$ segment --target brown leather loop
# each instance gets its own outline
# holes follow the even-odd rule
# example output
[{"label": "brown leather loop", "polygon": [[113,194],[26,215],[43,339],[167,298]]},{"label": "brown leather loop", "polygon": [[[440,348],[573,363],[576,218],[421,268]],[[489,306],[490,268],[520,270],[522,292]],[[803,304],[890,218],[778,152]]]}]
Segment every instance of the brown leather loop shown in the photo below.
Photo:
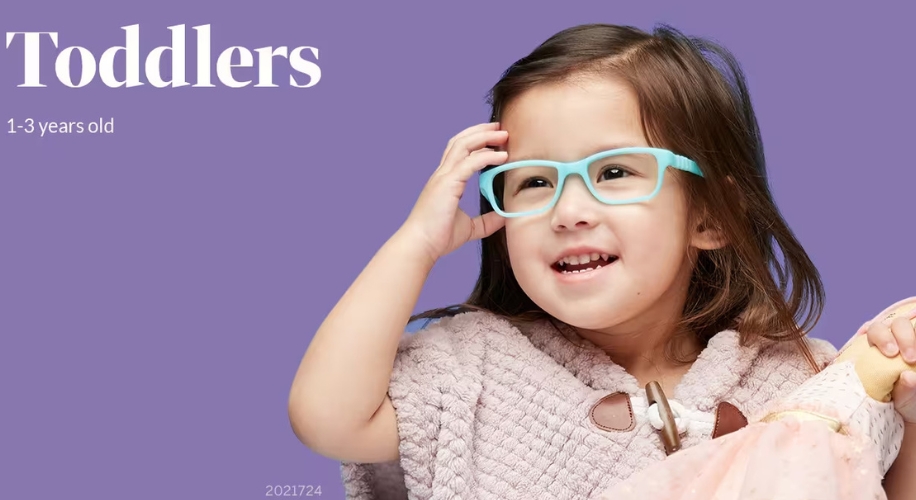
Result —
[{"label": "brown leather loop", "polygon": [[647,384],[646,389],[648,404],[651,405],[657,403],[660,417],[663,424],[661,431],[662,436],[662,440],[666,450],[666,454],[670,455],[680,449],[681,445],[678,431],[674,416],[667,399],[659,383],[654,381]]},{"label": "brown leather loop", "polygon": [[604,397],[594,404],[590,412],[590,416],[592,423],[602,430],[609,431],[632,431],[635,427],[635,419],[629,395],[624,392],[617,392]]},{"label": "brown leather loop", "polygon": [[727,402],[720,402],[717,408],[715,416],[715,422],[712,437],[714,439],[738,430],[748,425],[748,420],[738,408]]}]

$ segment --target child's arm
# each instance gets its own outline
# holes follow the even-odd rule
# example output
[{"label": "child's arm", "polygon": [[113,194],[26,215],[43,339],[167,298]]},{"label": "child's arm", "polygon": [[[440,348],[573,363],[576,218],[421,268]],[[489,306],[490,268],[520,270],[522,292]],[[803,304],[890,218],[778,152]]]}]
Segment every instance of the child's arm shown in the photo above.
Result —
[{"label": "child's arm", "polygon": [[292,385],[289,398],[289,416],[292,428],[299,439],[318,453],[343,461],[367,463],[392,460],[398,457],[399,436],[394,408],[387,394],[399,343],[424,283],[436,260],[469,241],[489,236],[503,225],[503,220],[494,212],[471,218],[459,209],[459,201],[471,176],[485,166],[504,162],[508,154],[487,148],[505,143],[507,135],[495,122],[469,127],[450,141],[439,167],[426,185],[408,219],[401,228],[377,253],[320,326],[301,362]]},{"label": "child's arm", "polygon": [[901,449],[896,459],[884,477],[884,487],[888,500],[910,500],[916,497],[916,424],[906,424]]},{"label": "child's arm", "polygon": [[291,425],[298,439],[317,452],[341,460],[360,462],[375,462],[395,459],[398,455],[398,435],[394,411],[387,396],[388,385],[399,341],[428,275],[434,263],[407,233],[398,232],[377,253],[320,326],[301,362],[291,389],[289,409]]}]

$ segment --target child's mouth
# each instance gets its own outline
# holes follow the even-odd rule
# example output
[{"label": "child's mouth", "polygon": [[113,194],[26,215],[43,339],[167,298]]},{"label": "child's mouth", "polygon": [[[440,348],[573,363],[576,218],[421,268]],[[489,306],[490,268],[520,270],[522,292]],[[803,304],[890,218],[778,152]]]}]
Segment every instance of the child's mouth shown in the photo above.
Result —
[{"label": "child's mouth", "polygon": [[580,274],[594,271],[615,262],[618,258],[617,256],[605,254],[593,254],[590,256],[570,257],[564,258],[552,265],[553,269],[561,274]]}]

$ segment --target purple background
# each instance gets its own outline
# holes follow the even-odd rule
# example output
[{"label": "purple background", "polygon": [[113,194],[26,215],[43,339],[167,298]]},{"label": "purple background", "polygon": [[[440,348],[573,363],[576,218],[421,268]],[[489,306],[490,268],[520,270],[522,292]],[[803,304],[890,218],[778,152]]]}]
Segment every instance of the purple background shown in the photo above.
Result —
[{"label": "purple background", "polygon": [[[735,52],[747,72],[767,149],[772,186],[781,209],[823,274],[828,294],[826,312],[813,335],[840,344],[857,326],[894,301],[916,293],[912,260],[916,239],[912,223],[916,177],[911,147],[914,142],[913,45],[911,17],[898,6],[814,6],[798,1],[739,6],[731,2],[579,2],[564,8],[557,2],[260,2],[64,2],[4,2],[0,9],[1,31],[59,31],[61,46],[82,45],[96,54],[125,41],[120,26],[141,23],[141,54],[171,41],[166,26],[211,24],[214,56],[227,46],[318,46],[322,79],[315,88],[106,88],[97,80],[87,88],[22,89],[22,40],[0,53],[0,256],[0,498],[254,499],[265,496],[267,485],[320,485],[325,498],[342,497],[337,462],[317,456],[299,444],[290,430],[286,410],[289,385],[313,331],[380,245],[402,223],[451,135],[488,117],[483,95],[508,65],[559,29],[586,22],[631,24],[645,29],[666,21],[689,33],[715,38]],[[469,245],[442,260],[432,273],[417,310],[458,302],[470,291],[476,273],[477,249]],[[9,135],[8,118],[65,121],[115,117],[114,135]],[[194,79],[195,44],[189,28],[188,78]],[[46,81],[53,77],[53,59],[46,57],[41,70]],[[277,82],[286,83],[286,66],[277,65]]]}]

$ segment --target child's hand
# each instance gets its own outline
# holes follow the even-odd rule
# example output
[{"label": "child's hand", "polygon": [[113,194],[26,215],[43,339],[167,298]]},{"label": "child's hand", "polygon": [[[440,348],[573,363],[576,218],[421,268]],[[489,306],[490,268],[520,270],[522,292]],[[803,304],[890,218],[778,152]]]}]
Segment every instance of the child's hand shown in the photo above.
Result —
[{"label": "child's hand", "polygon": [[[902,316],[894,318],[889,326],[882,321],[873,321],[866,331],[869,343],[877,347],[886,356],[892,358],[901,353],[905,362],[916,365],[916,330],[908,318]],[[896,384],[892,396],[895,407],[908,424],[916,424],[916,373],[905,370]]]},{"label": "child's hand", "polygon": [[424,245],[431,259],[435,261],[469,241],[489,236],[504,225],[504,219],[494,212],[471,218],[459,208],[459,201],[465,190],[467,182],[473,174],[488,165],[505,163],[507,152],[491,150],[487,147],[505,143],[508,136],[506,131],[498,130],[499,123],[483,123],[464,130],[449,141],[439,166],[428,181],[400,232],[408,234],[410,239]]}]

